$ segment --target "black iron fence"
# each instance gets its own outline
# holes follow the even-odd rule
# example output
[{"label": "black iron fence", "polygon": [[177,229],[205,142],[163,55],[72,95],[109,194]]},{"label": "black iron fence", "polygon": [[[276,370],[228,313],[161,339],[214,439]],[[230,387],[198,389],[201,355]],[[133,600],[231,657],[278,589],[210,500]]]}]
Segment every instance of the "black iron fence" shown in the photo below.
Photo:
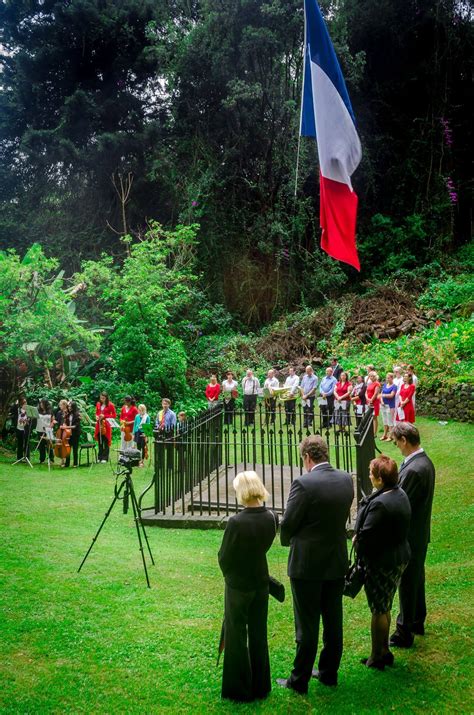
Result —
[{"label": "black iron fence", "polygon": [[226,516],[238,509],[231,483],[239,471],[251,469],[257,471],[270,495],[268,506],[283,513],[292,480],[304,471],[299,452],[299,443],[308,434],[320,434],[325,437],[329,448],[329,459],[334,466],[352,473],[357,483],[357,499],[368,490],[368,465],[375,453],[371,411],[359,417],[348,411],[321,412],[315,404],[315,413],[299,404],[289,411],[284,403],[271,404],[261,402],[252,413],[239,410],[224,412],[221,404],[200,414],[172,432],[155,432],[154,473],[152,481],[140,496],[139,502],[142,513],[185,518],[196,516]]}]

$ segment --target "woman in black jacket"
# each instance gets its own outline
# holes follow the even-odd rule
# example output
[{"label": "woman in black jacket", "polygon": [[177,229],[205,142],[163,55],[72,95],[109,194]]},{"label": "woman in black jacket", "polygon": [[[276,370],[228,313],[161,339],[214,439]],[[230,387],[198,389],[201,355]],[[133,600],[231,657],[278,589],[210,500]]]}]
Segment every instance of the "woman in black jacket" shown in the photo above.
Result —
[{"label": "woman in black jacket", "polygon": [[[73,454],[73,466],[78,467],[78,455],[81,427],[81,418],[77,402],[71,401],[68,406],[69,412],[66,423],[71,430],[71,436],[69,442],[71,450]],[[66,468],[70,466],[70,453],[65,462],[65,466]]]},{"label": "woman in black jacket", "polygon": [[277,516],[262,504],[270,496],[255,472],[249,471],[238,474],[233,483],[238,501],[246,508],[228,520],[219,555],[219,564],[225,579],[225,605],[224,632],[225,644],[222,689],[222,697],[238,701],[250,701],[266,697],[271,690],[270,669],[267,638],[267,625],[269,586],[269,576],[266,555],[275,537],[278,521]]},{"label": "woman in black jacket", "polygon": [[407,537],[409,530],[411,514],[410,503],[406,494],[398,485],[398,471],[396,463],[387,456],[383,455],[370,462],[370,478],[373,486],[376,491],[362,501],[356,522],[354,542],[358,555],[365,568],[365,588],[368,604],[372,613],[371,628],[372,650],[371,655],[361,661],[365,666],[383,670],[386,665],[393,665],[394,658],[388,644],[392,605],[395,592],[411,555]]}]

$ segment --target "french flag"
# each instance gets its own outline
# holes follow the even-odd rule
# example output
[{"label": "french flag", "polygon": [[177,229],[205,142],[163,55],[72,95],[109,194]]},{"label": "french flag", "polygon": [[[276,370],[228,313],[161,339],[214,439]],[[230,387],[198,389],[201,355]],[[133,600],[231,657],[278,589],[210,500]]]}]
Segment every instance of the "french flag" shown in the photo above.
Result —
[{"label": "french flag", "polygon": [[354,114],[340,67],[325,23],[316,0],[304,0],[305,16],[305,38],[304,69],[300,132],[302,136],[316,137],[320,168],[320,225],[322,229],[321,246],[331,257],[349,264],[360,270],[355,238],[358,198],[352,188],[351,177],[361,159],[361,144],[356,130]]}]

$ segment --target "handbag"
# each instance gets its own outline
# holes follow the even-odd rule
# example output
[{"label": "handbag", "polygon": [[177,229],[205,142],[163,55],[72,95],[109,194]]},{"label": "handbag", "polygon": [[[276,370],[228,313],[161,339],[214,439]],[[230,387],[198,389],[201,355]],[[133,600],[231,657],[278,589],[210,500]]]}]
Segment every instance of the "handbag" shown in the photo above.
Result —
[{"label": "handbag", "polygon": [[[365,582],[365,570],[363,565],[356,555],[355,559],[349,566],[349,568],[345,576],[344,583],[343,595],[347,596],[351,598],[355,598],[361,590]],[[350,555],[350,562],[352,561],[354,547],[352,547]]]},{"label": "handbag", "polygon": [[[285,601],[285,585],[275,578],[269,575],[269,595],[271,596],[281,603]],[[273,511],[271,511],[274,520],[275,530],[275,538],[277,534],[277,525],[275,515]]]},{"label": "handbag", "polygon": [[274,598],[282,604],[285,600],[285,586],[279,581],[275,578],[269,575],[269,594]]}]

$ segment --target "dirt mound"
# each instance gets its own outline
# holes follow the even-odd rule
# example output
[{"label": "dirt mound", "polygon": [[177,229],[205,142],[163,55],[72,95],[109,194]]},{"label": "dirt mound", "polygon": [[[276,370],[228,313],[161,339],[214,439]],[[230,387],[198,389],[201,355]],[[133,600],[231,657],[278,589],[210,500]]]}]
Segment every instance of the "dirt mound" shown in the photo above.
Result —
[{"label": "dirt mound", "polygon": [[390,339],[422,329],[429,322],[428,317],[418,310],[412,297],[388,286],[380,286],[365,296],[345,296],[336,307],[332,305],[319,309],[306,319],[302,319],[299,315],[292,324],[291,315],[264,336],[256,340],[252,347],[242,346],[240,357],[251,360],[252,352],[276,367],[281,367],[290,362],[300,369],[309,362],[320,364],[328,357],[321,341],[330,341],[334,336],[334,332],[364,343],[376,339]]}]

